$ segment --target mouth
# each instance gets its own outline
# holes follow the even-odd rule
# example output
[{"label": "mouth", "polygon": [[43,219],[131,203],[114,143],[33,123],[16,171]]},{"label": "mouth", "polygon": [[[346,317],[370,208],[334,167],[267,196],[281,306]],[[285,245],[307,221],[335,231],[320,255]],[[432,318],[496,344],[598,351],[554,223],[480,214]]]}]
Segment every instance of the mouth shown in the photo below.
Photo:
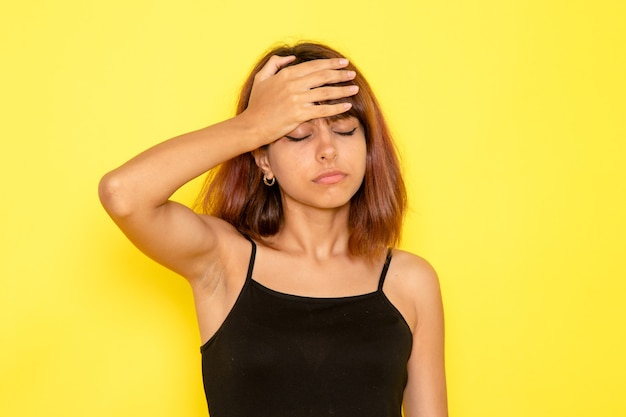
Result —
[{"label": "mouth", "polygon": [[313,179],[313,183],[324,185],[330,185],[335,184],[343,180],[347,175],[346,173],[339,171],[333,170],[335,171],[330,171],[322,173]]}]

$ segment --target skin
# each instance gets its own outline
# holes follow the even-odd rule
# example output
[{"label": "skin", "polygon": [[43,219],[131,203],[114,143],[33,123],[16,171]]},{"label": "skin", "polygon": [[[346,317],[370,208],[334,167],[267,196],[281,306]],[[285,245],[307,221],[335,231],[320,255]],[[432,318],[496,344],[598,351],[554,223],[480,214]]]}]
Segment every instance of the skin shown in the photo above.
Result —
[{"label": "skin", "polygon": [[[337,297],[368,293],[376,290],[384,255],[375,261],[375,268],[364,259],[352,257],[348,250],[348,217],[350,200],[363,180],[366,150],[363,130],[357,119],[347,118],[329,122],[328,117],[346,112],[350,104],[318,105],[313,103],[343,98],[359,93],[354,86],[338,87],[329,85],[354,79],[355,73],[343,69],[348,64],[345,59],[315,60],[281,69],[295,57],[273,57],[255,78],[249,105],[242,114],[218,124],[171,139],[145,151],[103,177],[99,187],[101,201],[109,215],[132,242],[148,256],[186,278],[192,288],[202,342],[207,341],[220,326],[231,309],[245,281],[251,246],[231,225],[218,218],[194,213],[191,209],[168,199],[180,186],[223,162],[245,152],[252,152],[259,167],[269,179],[275,177],[283,199],[284,226],[278,234],[259,244],[254,279],[278,292],[316,297]],[[438,279],[432,267],[419,256],[395,249],[383,290],[413,331],[414,345],[408,365],[409,379],[404,398],[405,417],[438,417],[447,415],[443,349],[443,314]]]}]

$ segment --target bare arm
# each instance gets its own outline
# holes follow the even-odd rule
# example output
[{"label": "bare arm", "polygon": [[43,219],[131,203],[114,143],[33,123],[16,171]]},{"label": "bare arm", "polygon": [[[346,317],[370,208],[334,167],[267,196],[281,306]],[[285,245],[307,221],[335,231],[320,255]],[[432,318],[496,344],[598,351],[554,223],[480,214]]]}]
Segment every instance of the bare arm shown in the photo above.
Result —
[{"label": "bare arm", "polygon": [[413,329],[413,347],[408,366],[409,376],[403,403],[405,417],[448,417],[444,354],[444,327],[443,310],[440,289],[437,275],[430,265],[420,259],[412,269],[419,275],[413,282],[411,293],[415,295],[415,301],[416,323]]},{"label": "bare arm", "polygon": [[279,70],[288,63],[293,61],[293,57],[273,57],[256,76],[248,109],[240,115],[212,126],[176,137],[147,150],[104,176],[99,184],[99,194],[103,206],[118,226],[137,247],[156,261],[190,279],[200,278],[216,257],[221,235],[236,232],[221,220],[196,214],[190,209],[169,199],[176,190],[189,181],[225,161],[278,139],[297,127],[301,123],[315,118],[331,116],[346,111],[349,107],[343,104],[318,106],[313,103],[331,99],[339,99],[357,93],[349,87],[318,87],[351,79],[355,74],[342,70],[348,61],[337,59],[312,61]]}]

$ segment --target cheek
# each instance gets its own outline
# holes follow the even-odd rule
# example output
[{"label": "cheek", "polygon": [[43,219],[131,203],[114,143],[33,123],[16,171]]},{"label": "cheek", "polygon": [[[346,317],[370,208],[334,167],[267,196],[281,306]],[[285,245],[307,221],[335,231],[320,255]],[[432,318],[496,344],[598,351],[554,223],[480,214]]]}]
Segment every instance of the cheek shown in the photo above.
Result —
[{"label": "cheek", "polygon": [[280,183],[281,179],[287,179],[294,176],[296,172],[302,171],[306,165],[306,156],[304,151],[296,152],[286,152],[282,150],[281,151],[268,154],[268,160],[273,173],[274,173]]},{"label": "cheek", "polygon": [[357,162],[356,163],[360,164],[364,175],[367,163],[367,146],[364,139],[363,140],[359,142],[353,151],[353,153]]}]

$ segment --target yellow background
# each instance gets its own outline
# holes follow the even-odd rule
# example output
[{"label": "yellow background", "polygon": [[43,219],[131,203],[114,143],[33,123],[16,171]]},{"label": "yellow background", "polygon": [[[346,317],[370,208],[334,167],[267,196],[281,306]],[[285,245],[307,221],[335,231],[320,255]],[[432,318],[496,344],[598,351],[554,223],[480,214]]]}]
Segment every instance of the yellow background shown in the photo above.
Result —
[{"label": "yellow background", "polygon": [[[96,189],[100,176],[148,146],[172,136],[222,119],[233,113],[235,94],[249,69],[264,50],[277,41],[305,38],[325,41],[344,51],[360,66],[378,93],[401,149],[411,200],[403,247],[427,257],[440,273],[447,318],[447,364],[451,415],[474,417],[626,416],[626,184],[626,9],[623,1],[469,0],[447,1],[209,1],[7,1],[0,2],[0,195],[0,416],[206,416],[200,373],[199,341],[190,292],[184,281],[141,255],[123,237],[98,204]],[[177,194],[180,201],[191,202],[198,185],[197,181]]]}]

